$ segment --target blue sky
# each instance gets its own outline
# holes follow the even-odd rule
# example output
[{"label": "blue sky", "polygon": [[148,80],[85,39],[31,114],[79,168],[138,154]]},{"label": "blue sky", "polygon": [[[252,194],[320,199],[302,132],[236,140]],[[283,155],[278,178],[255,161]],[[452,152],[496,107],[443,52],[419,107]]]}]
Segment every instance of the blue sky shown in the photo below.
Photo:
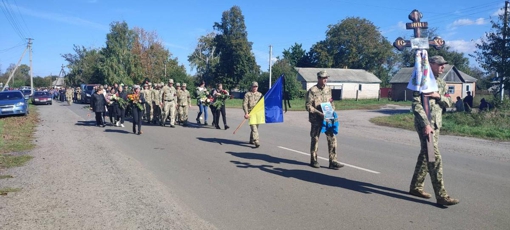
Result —
[{"label": "blue sky", "polygon": [[[301,43],[306,50],[319,41],[324,39],[328,25],[335,24],[347,17],[361,17],[372,21],[392,43],[399,36],[412,37],[412,30],[405,30],[405,23],[409,22],[407,16],[413,9],[417,9],[423,13],[423,21],[429,22],[429,27],[438,27],[438,32],[454,50],[470,54],[475,50],[474,45],[486,32],[491,30],[490,19],[494,19],[504,4],[504,0],[450,0],[438,1],[340,0],[290,1],[286,0],[276,1],[261,0],[255,1],[236,1],[232,0],[210,1],[185,0],[181,1],[153,1],[59,0],[1,0],[0,5],[1,12],[0,19],[0,68],[3,73],[11,63],[17,63],[26,47],[26,37],[33,38],[33,68],[34,76],[58,75],[62,64],[66,64],[60,54],[73,53],[73,44],[93,48],[104,47],[110,23],[117,21],[126,21],[130,28],[141,27],[148,31],[156,31],[168,49],[187,69],[188,73],[193,74],[186,57],[194,50],[199,37],[213,31],[213,24],[220,21],[222,13],[235,5],[239,5],[245,18],[249,41],[253,42],[253,52],[262,70],[267,71],[269,67],[269,45],[273,45],[273,57],[282,56],[283,49],[287,49],[295,43]],[[29,65],[28,52],[20,63]],[[471,58],[470,65],[477,65]],[[14,18],[14,24],[8,17]]]}]

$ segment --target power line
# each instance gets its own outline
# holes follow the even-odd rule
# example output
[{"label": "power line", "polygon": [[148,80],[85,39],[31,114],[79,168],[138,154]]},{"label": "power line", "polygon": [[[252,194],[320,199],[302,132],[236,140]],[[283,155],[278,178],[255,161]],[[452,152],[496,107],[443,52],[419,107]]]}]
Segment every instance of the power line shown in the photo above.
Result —
[{"label": "power line", "polygon": [[15,14],[12,9],[12,4],[8,3],[6,0],[2,0],[2,4],[3,4],[2,10],[8,21],[10,23],[14,30],[22,40],[24,40],[26,36],[25,32],[21,26]]},{"label": "power line", "polygon": [[25,43],[18,43],[18,44],[12,47],[1,50],[0,49],[0,53],[6,52],[13,49],[21,46],[25,46],[27,44]]},{"label": "power line", "polygon": [[30,32],[29,28],[26,23],[23,16],[22,15],[20,11],[17,3],[16,0],[14,0],[16,8],[17,8],[19,14],[21,19],[22,19],[24,26],[25,24],[26,31],[27,31],[29,36],[32,37],[32,36]]}]

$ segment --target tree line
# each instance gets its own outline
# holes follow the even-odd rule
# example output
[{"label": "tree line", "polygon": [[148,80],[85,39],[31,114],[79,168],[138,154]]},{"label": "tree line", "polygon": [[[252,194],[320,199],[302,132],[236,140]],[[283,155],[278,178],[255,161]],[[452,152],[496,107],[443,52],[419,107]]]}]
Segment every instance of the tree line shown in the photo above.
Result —
[{"label": "tree line", "polygon": [[[178,82],[198,85],[202,81],[206,81],[209,86],[221,82],[226,89],[243,91],[249,88],[252,81],[258,81],[262,92],[268,91],[269,72],[263,70],[257,65],[250,41],[242,12],[239,6],[234,6],[222,13],[221,21],[212,23],[213,32],[203,35],[199,38],[195,49],[188,57],[189,64],[196,72],[195,76],[190,76],[183,65],[164,46],[156,32],[149,32],[137,27],[130,29],[126,22],[115,22],[110,25],[110,31],[106,36],[105,47],[95,49],[74,45],[72,53],[62,55],[67,64],[66,84],[75,86],[82,83],[114,84],[112,83],[138,84],[147,79],[152,82],[165,82],[171,78]],[[319,41],[306,50],[297,42],[283,51],[272,66],[273,83],[283,73],[286,77],[286,86],[292,99],[303,96],[301,83],[297,81],[295,67],[338,68],[363,69],[372,73],[381,79],[383,88],[389,86],[389,80],[400,68],[414,66],[414,56],[412,50],[397,51],[388,40],[371,21],[358,17],[349,17],[327,27],[324,40]],[[429,55],[441,55],[460,70],[478,79],[478,86],[484,88],[490,87],[490,80],[495,70],[508,74],[508,67],[499,65],[499,59],[493,55],[503,58],[508,49],[501,40],[502,16],[498,21],[493,22],[494,33],[488,33],[488,39],[483,40],[474,56],[484,70],[469,65],[469,60],[463,53],[452,50],[448,43],[445,48],[439,50],[429,49]],[[27,70],[25,66],[17,71],[21,76],[14,79],[26,79]],[[435,29],[427,30],[429,37],[436,36]],[[8,71],[0,76],[0,80],[8,75]],[[47,79],[39,83],[46,83]],[[49,75],[49,79],[55,78]]]}]

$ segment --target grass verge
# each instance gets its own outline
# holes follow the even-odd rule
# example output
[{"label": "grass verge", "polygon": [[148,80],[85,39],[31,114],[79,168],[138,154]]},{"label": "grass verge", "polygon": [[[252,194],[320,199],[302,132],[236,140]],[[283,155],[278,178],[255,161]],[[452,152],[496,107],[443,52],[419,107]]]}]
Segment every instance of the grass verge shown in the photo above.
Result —
[{"label": "grass verge", "polygon": [[[19,116],[5,117],[0,119],[0,170],[5,168],[18,167],[23,165],[34,157],[27,155],[11,155],[10,153],[27,151],[32,149],[35,145],[33,142],[33,135],[36,127],[39,121],[36,108],[30,104],[29,109],[30,112],[28,116]],[[21,190],[21,188],[8,188],[0,188],[0,195],[6,195],[10,192],[17,192]],[[12,178],[12,175],[0,175],[0,179]]]},{"label": "grass verge", "polygon": [[21,191],[21,188],[12,188],[6,187],[8,188],[0,188],[0,195],[4,196],[11,192],[17,192]]},{"label": "grass verge", "polygon": [[[442,134],[473,137],[491,140],[502,141],[510,141],[510,117],[504,112],[463,113],[453,113],[449,112],[443,115],[443,126],[441,130]],[[378,125],[400,128],[414,131],[414,117],[412,113],[407,113],[381,117],[377,117],[370,119],[371,122]]]}]

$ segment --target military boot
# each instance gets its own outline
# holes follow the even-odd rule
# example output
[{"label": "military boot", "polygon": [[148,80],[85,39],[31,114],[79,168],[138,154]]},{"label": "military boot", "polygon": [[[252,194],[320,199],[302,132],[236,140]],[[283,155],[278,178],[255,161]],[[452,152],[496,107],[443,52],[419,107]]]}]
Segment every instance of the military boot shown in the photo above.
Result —
[{"label": "military boot", "polygon": [[332,169],[337,170],[345,166],[344,165],[344,164],[341,163],[337,161],[331,161],[329,164],[329,169]]},{"label": "military boot", "polygon": [[442,205],[448,206],[450,205],[454,205],[459,203],[459,200],[457,199],[452,198],[449,196],[444,196],[446,197],[442,197],[438,199],[437,200],[437,204]]},{"label": "military boot", "polygon": [[310,166],[314,168],[320,168],[320,166],[317,159],[317,155],[316,153],[312,153],[311,156]]},{"label": "military boot", "polygon": [[427,199],[431,198],[431,194],[427,193],[420,189],[412,189],[409,191],[409,195],[410,193],[411,195]]}]

